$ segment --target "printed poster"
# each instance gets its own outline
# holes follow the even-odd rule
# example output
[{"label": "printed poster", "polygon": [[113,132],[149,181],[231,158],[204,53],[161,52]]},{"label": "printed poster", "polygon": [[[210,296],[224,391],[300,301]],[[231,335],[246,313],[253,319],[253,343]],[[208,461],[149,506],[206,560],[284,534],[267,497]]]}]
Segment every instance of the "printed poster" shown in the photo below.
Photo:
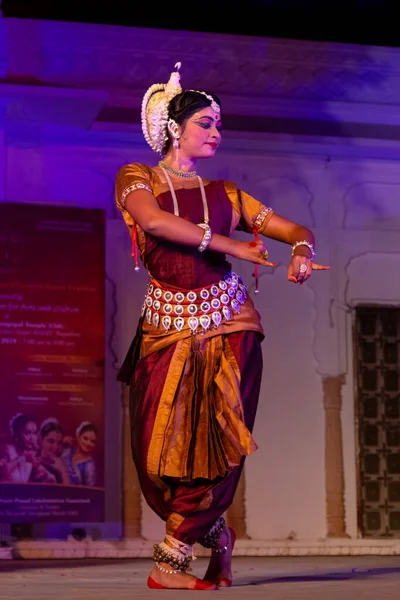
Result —
[{"label": "printed poster", "polygon": [[27,522],[99,522],[104,520],[104,352],[105,252],[105,215],[103,210],[40,205],[0,203],[0,521],[16,523]]}]

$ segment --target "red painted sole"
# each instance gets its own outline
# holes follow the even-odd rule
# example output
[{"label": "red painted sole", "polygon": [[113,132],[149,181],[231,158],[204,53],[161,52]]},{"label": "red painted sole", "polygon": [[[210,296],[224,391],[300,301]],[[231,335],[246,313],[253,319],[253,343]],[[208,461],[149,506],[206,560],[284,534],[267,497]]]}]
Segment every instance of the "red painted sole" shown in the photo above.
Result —
[{"label": "red painted sole", "polygon": [[150,589],[166,589],[183,590],[187,591],[196,590],[214,590],[218,589],[216,584],[201,580],[196,580],[194,588],[176,588],[172,587],[172,588],[164,586],[155,581],[152,577],[148,576],[147,585]]}]

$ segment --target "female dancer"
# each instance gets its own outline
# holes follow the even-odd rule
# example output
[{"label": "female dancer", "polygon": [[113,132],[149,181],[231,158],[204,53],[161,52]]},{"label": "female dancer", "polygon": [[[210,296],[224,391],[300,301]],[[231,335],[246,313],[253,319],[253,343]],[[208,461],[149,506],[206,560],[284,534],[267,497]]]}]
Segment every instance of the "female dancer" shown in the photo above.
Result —
[{"label": "female dancer", "polygon": [[[233,270],[225,255],[254,263],[258,267],[273,267],[260,235],[291,245],[291,255],[288,270],[288,281],[303,284],[313,271],[329,268],[314,263],[314,235],[309,229],[280,216],[229,181],[204,179],[196,173],[197,159],[213,158],[221,142],[221,102],[215,94],[199,90],[181,90],[178,62],[168,84],[154,84],[144,95],[142,107],[142,126],[146,142],[163,158],[156,166],[134,163],[123,166],[116,177],[116,202],[132,235],[133,254],[137,270],[139,253],[150,279],[137,332],[117,378],[130,386],[130,398],[132,451],[143,494],[148,504],[166,524],[165,540],[154,546],[155,565],[148,579],[148,586],[154,588],[216,589],[232,584],[231,556],[236,534],[225,525],[223,514],[232,502],[245,458],[257,448],[252,434],[260,387],[262,367],[261,342],[264,334],[259,316],[241,278]],[[187,573],[195,541],[213,550],[204,581]],[[240,241],[231,237],[235,229],[254,234],[255,240]]]}]

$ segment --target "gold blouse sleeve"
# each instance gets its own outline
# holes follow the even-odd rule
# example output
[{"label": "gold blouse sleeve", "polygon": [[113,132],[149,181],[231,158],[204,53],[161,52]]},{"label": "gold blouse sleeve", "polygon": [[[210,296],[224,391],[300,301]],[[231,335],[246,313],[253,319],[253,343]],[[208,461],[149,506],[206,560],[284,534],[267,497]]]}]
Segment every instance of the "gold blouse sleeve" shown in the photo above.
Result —
[{"label": "gold blouse sleeve", "polygon": [[224,181],[224,186],[233,208],[231,231],[235,230],[244,231],[249,233],[253,233],[255,228],[261,235],[266,235],[266,230],[269,222],[274,213],[271,207],[266,206],[245,192],[237,188],[236,184],[232,182]]}]

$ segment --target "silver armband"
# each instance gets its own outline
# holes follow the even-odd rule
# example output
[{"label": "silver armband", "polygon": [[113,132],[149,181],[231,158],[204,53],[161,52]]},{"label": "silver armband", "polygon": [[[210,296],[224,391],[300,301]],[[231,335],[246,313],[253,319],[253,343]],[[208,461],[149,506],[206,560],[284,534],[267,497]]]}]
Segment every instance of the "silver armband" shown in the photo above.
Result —
[{"label": "silver armband", "polygon": [[254,220],[254,224],[253,225],[254,229],[258,231],[262,226],[267,216],[271,211],[272,213],[272,208],[265,206],[261,209],[261,210],[256,216]]},{"label": "silver armband", "polygon": [[125,188],[121,196],[121,203],[124,209],[125,205],[126,199],[129,193],[136,190],[143,189],[144,189],[152,193],[151,187],[143,183],[136,183],[138,184],[133,184]]}]

